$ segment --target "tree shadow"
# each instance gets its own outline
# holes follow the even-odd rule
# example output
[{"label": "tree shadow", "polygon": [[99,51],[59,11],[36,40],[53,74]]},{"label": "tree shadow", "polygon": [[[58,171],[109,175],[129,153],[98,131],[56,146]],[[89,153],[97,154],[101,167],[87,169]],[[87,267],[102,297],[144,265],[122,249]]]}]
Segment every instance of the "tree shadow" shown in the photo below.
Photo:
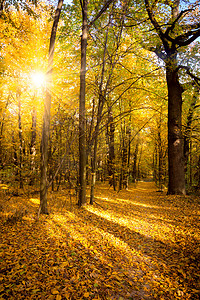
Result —
[{"label": "tree shadow", "polygon": [[[142,254],[145,258],[149,258],[163,276],[171,276],[178,282],[180,286],[184,286],[190,289],[195,289],[195,285],[199,278],[199,268],[198,261],[200,261],[200,252],[194,252],[194,248],[190,249],[190,241],[182,234],[176,241],[176,239],[172,242],[166,239],[164,242],[154,237],[150,234],[144,234],[128,227],[120,224],[116,221],[113,214],[113,220],[108,219],[106,215],[107,211],[105,209],[105,217],[89,210],[86,208],[80,211],[75,211],[75,213],[83,222],[89,226],[94,226],[106,232],[125,243],[133,250]],[[152,222],[152,208],[146,208],[145,211],[134,211],[135,205],[128,205],[128,212],[131,208],[132,212],[132,218],[137,218],[142,221],[144,217],[146,222]],[[155,217],[156,210],[153,210],[154,217],[153,220],[159,224],[176,225],[176,222],[171,220],[165,220]],[[193,246],[200,247],[199,239],[192,238]],[[101,204],[106,205],[107,201],[103,200],[102,199]],[[119,210],[115,206],[114,211],[119,214]],[[113,211],[113,207],[109,210]],[[122,207],[121,211],[123,211]]]}]

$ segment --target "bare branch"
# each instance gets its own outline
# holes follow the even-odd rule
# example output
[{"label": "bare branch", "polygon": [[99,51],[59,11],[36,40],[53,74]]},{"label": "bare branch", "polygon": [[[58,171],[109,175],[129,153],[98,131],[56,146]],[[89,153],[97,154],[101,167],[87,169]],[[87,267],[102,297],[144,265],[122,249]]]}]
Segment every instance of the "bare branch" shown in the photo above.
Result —
[{"label": "bare branch", "polygon": [[169,50],[169,46],[166,38],[165,35],[162,30],[161,27],[157,21],[153,13],[153,10],[151,6],[150,8],[149,0],[145,0],[145,4],[146,8],[149,18],[155,29],[160,38],[161,39],[166,50],[167,51]]},{"label": "bare branch", "polygon": [[197,39],[200,35],[200,23],[199,25],[199,29],[196,31],[195,32],[191,30],[184,34],[179,36],[176,39],[175,37],[174,43],[178,45],[179,47],[183,46],[187,46],[188,45]]},{"label": "bare branch", "polygon": [[176,22],[177,24],[180,19],[185,13],[185,16],[188,12],[193,10],[194,9],[190,9],[182,11],[181,11],[179,15],[177,17],[172,23],[166,30],[165,35],[167,39],[169,37],[169,33],[173,31],[175,27],[176,24]]},{"label": "bare branch", "polygon": [[94,19],[89,23],[88,27],[90,27],[94,24],[96,20],[98,20],[101,15],[107,10],[111,3],[115,1],[116,0],[108,0],[104,5],[97,15],[96,14],[96,18],[95,16]]}]

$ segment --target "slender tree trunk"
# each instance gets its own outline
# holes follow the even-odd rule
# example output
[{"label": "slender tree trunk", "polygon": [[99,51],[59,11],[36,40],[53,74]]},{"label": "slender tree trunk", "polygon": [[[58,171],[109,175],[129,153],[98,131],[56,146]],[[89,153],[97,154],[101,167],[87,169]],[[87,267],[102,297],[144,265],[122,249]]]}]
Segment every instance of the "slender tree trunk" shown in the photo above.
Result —
[{"label": "slender tree trunk", "polygon": [[85,79],[86,75],[86,60],[87,38],[87,8],[88,2],[87,0],[83,0],[82,2],[81,0],[82,14],[82,24],[81,47],[81,59],[80,82],[80,86],[79,109],[79,194],[78,203],[79,207],[80,207],[86,203],[86,131],[85,133],[86,125],[86,120],[85,115],[86,117],[85,108],[85,93],[86,83]]},{"label": "slender tree trunk", "polygon": [[127,162],[127,169],[126,184],[126,188],[128,189],[129,182],[130,172],[130,164],[131,148],[131,128],[129,125],[127,128],[127,137],[128,147]]},{"label": "slender tree trunk", "polygon": [[186,180],[187,186],[189,182],[188,165],[190,149],[191,136],[192,128],[191,128],[195,106],[197,102],[199,94],[199,88],[195,87],[192,102],[190,105],[190,106],[187,117],[187,121],[185,130],[184,135],[184,149],[185,167]]},{"label": "slender tree trunk", "polygon": [[135,184],[137,180],[137,170],[138,154],[138,140],[135,147],[133,162],[133,169],[132,173],[133,181]]},{"label": "slender tree trunk", "polygon": [[44,214],[48,214],[47,201],[47,193],[48,185],[47,174],[48,152],[48,145],[50,133],[50,119],[51,99],[52,71],[53,63],[54,49],[55,45],[56,35],[58,24],[63,3],[63,0],[59,0],[58,3],[53,24],[51,33],[49,49],[48,68],[47,74],[48,76],[48,82],[46,92],[46,96],[44,106],[43,128],[42,132],[41,149],[41,168],[40,191],[40,212]]},{"label": "slender tree trunk", "polygon": [[10,95],[9,93],[7,100],[4,111],[1,116],[0,127],[0,169],[3,169],[4,165],[4,161],[3,156],[4,158],[4,152],[2,147],[3,131],[4,127],[4,123],[6,112],[7,107],[8,107],[10,96]]},{"label": "slender tree trunk", "polygon": [[34,106],[32,113],[32,122],[31,135],[30,152],[31,159],[30,164],[31,174],[30,183],[28,184],[32,185],[34,184],[35,172],[35,165],[36,147],[36,110]]},{"label": "slender tree trunk", "polygon": [[22,163],[23,155],[23,148],[22,131],[21,114],[21,104],[20,93],[17,93],[18,105],[18,124],[19,140],[19,180],[20,188],[23,188],[22,169],[23,167],[23,161]]},{"label": "slender tree trunk", "polygon": [[14,132],[12,132],[12,140],[13,156],[13,164],[14,168],[13,172],[15,175],[16,178],[18,175],[18,158],[17,154],[16,143],[14,135]]},{"label": "slender tree trunk", "polygon": [[98,105],[97,118],[97,122],[95,127],[94,138],[94,146],[92,162],[92,168],[91,172],[92,176],[91,185],[90,199],[90,203],[91,205],[93,204],[94,196],[94,191],[96,179],[96,172],[97,156],[98,138],[99,134],[99,130],[102,117],[103,108],[105,103],[105,91],[104,94],[102,89],[103,85],[104,76],[105,66],[105,58],[107,46],[108,32],[109,28],[108,26],[106,37],[104,48],[103,63],[101,75],[101,79],[99,87],[99,94]]},{"label": "slender tree trunk", "polygon": [[189,151],[190,149],[189,154],[189,183],[191,187],[193,184],[193,178],[192,174],[193,176],[192,169],[192,140],[190,140],[190,146]]},{"label": "slender tree trunk", "polygon": [[162,108],[160,114],[160,119],[158,125],[158,144],[157,142],[158,150],[158,182],[159,190],[161,191],[163,190],[164,178],[164,152],[162,140],[162,133],[161,129],[162,127]]},{"label": "slender tree trunk", "polygon": [[116,190],[115,171],[115,165],[114,167],[115,162],[115,158],[114,143],[114,139],[115,127],[113,115],[109,108],[108,117],[107,132],[108,154],[108,158],[107,163],[108,167],[109,183],[110,186],[113,186],[113,189]]},{"label": "slender tree trunk", "polygon": [[[97,115],[97,123],[95,127],[94,140],[94,145],[92,161],[92,166],[91,172],[92,176],[91,185],[90,200],[90,204],[93,204],[94,194],[94,190],[96,179],[96,171],[97,157],[97,153],[98,139],[100,123],[101,121],[103,108],[105,100],[103,95],[101,94],[99,96],[98,110]],[[102,92],[100,87],[100,93],[103,93]]]},{"label": "slender tree trunk", "polygon": [[[89,157],[91,156],[92,144],[92,134],[94,126],[95,110],[95,98],[93,98],[92,107],[91,121],[90,120],[89,130],[86,148],[86,184],[89,185],[90,172],[89,163]],[[86,131],[87,133],[87,129],[86,127]]]},{"label": "slender tree trunk", "polygon": [[91,182],[90,197],[90,204],[93,205],[94,197],[94,191],[96,180],[96,168],[97,152],[97,147],[98,137],[96,137],[94,144],[94,148],[93,155],[91,163],[91,172],[92,178]]},{"label": "slender tree trunk", "polygon": [[121,190],[123,186],[123,188],[127,188],[127,171],[128,153],[128,148],[127,131],[125,125],[124,123],[124,126],[121,126],[122,134],[122,142],[121,159],[121,168],[120,175],[119,186],[119,190]]}]

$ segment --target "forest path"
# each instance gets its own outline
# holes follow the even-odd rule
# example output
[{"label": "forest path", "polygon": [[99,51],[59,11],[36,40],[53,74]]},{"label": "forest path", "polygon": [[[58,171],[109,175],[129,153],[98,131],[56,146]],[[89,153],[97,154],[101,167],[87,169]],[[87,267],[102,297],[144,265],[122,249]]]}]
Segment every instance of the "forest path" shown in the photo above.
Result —
[{"label": "forest path", "polygon": [[[1,208],[0,216],[1,244],[1,252],[0,299],[47,299],[51,300],[72,299],[116,299],[120,300],[131,299],[137,300],[148,299],[199,299],[200,291],[200,229],[199,225],[200,205],[199,198],[192,196],[168,196],[164,193],[157,192],[154,182],[140,182],[136,185],[130,185],[129,190],[114,191],[106,184],[101,183],[97,185],[95,192],[95,202],[93,206],[88,205],[80,209],[76,206],[77,199],[64,189],[59,192],[49,194],[49,205],[51,213],[48,217],[41,215],[38,221],[37,216],[39,199],[26,195],[19,197],[1,196],[0,202]],[[24,215],[19,212],[27,210]]]}]

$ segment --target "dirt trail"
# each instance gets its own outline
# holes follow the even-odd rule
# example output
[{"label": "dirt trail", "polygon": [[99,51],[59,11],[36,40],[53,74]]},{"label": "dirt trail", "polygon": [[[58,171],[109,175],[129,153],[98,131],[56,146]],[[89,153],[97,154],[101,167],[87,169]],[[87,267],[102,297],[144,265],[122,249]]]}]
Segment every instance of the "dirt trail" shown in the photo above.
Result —
[{"label": "dirt trail", "polygon": [[[75,196],[69,196],[69,191],[63,189],[57,193],[49,194],[49,205],[51,213],[49,216],[41,216],[37,221],[38,198],[25,196],[0,199],[1,210],[0,215],[1,244],[0,253],[1,270],[0,281],[0,299],[47,299],[51,300],[74,299],[113,299],[119,300],[132,299],[136,300],[149,299],[185,299],[198,300],[200,293],[200,229],[199,225],[200,205],[199,198],[194,197],[168,196],[164,193],[158,192],[153,182],[140,182],[136,185],[130,185],[129,189],[115,192],[105,184],[98,184],[95,193],[95,206],[86,205],[83,209],[77,209]],[[27,213],[20,216],[15,213],[21,210]],[[19,218],[12,219],[13,214]]]}]

